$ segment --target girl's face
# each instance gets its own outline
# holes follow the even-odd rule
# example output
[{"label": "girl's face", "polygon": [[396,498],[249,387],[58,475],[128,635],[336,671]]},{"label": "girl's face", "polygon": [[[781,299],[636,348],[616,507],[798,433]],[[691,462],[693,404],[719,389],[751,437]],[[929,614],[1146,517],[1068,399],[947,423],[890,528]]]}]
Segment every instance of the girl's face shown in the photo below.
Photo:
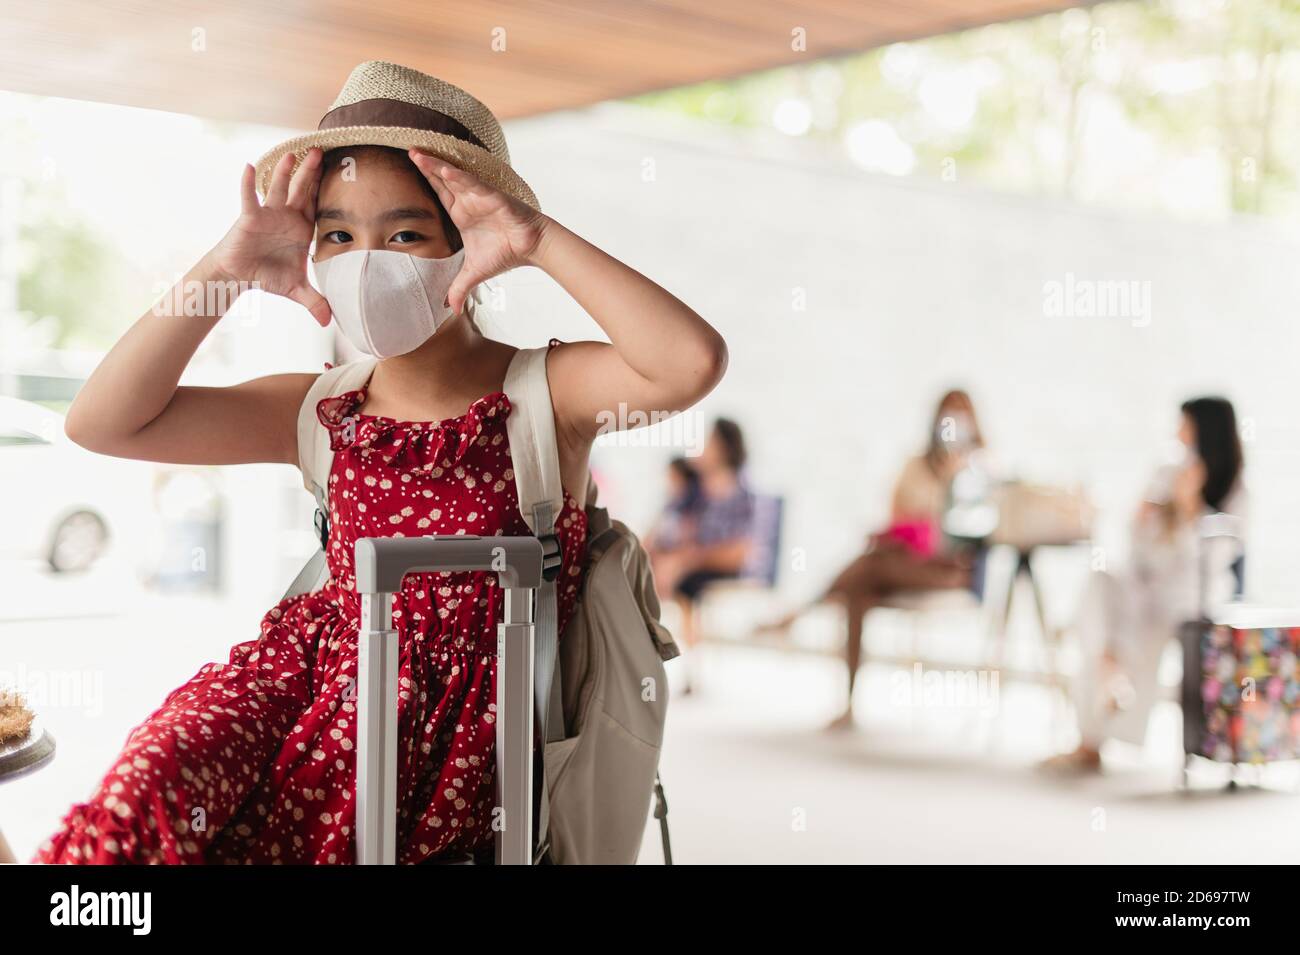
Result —
[{"label": "girl's face", "polygon": [[454,252],[443,226],[439,208],[417,169],[406,158],[359,149],[357,155],[328,170],[323,176],[318,195],[315,261],[322,261],[340,253],[359,250],[395,250],[426,258],[446,258]]}]

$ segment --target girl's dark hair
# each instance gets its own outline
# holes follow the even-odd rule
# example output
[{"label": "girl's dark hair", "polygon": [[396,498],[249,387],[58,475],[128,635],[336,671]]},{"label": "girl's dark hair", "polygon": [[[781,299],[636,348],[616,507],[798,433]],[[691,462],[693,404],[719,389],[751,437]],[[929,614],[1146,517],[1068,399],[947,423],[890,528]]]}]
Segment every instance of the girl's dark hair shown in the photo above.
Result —
[{"label": "girl's dark hair", "polygon": [[746,462],[747,454],[743,433],[739,424],[732,419],[724,418],[718,418],[714,426],[714,433],[722,443],[727,464],[732,471],[739,471]]},{"label": "girl's dark hair", "polygon": [[1238,480],[1243,467],[1244,458],[1233,405],[1226,398],[1209,396],[1188,400],[1181,405],[1181,411],[1191,420],[1195,430],[1196,451],[1207,470],[1202,492],[1203,501],[1213,510],[1219,511]]},{"label": "girl's dark hair", "polygon": [[367,156],[381,158],[409,171],[415,178],[437,209],[440,221],[453,253],[461,250],[463,241],[458,230],[428,180],[413,163],[405,150],[399,148],[376,145],[341,146],[324,152],[322,159],[322,178],[342,165],[346,159]]}]

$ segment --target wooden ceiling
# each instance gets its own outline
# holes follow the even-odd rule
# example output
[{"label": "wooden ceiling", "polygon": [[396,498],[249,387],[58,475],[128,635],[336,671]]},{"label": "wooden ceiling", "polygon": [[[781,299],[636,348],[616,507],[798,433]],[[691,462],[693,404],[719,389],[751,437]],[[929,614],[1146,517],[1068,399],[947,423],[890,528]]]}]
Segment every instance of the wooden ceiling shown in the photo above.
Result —
[{"label": "wooden ceiling", "polygon": [[[0,0],[0,89],[154,108],[231,120],[313,129],[355,63],[382,58],[424,70],[468,89],[503,118],[529,115],[796,62],[859,51],[897,40],[927,36],[1079,5],[1074,0],[595,0],[206,0]],[[806,51],[792,50],[792,30],[805,30]]]}]

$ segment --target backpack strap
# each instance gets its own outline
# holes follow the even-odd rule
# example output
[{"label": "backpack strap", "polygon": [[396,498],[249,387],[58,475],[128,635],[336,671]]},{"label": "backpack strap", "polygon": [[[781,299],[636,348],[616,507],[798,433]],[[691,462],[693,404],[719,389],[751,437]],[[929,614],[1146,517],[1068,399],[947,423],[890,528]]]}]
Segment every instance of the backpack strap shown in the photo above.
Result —
[{"label": "backpack strap", "polygon": [[[544,546],[543,581],[537,592],[534,691],[538,725],[543,728],[545,744],[564,739],[561,672],[558,663],[558,605],[556,579],[560,571],[562,555],[554,524],[564,504],[553,408],[545,367],[549,346],[517,350],[508,369],[504,388],[511,408],[506,424],[521,516]],[[541,781],[537,811],[537,839],[540,853],[545,853],[549,831],[549,788],[546,784],[543,744],[538,762]],[[590,493],[590,474],[584,498]]]},{"label": "backpack strap", "polygon": [[535,685],[538,725],[544,729],[546,742],[563,739],[562,688],[556,660],[558,655],[558,601],[555,580],[560,570],[562,556],[554,525],[564,502],[552,402],[545,368],[549,346],[517,350],[506,373],[505,390],[512,407],[506,424],[521,516],[544,545],[543,582],[537,593]]},{"label": "backpack strap", "polygon": [[329,533],[328,481],[333,459],[333,454],[326,429],[317,416],[317,405],[320,400],[354,390],[367,383],[377,360],[369,358],[332,367],[320,374],[309,389],[299,410],[297,421],[297,435],[299,464],[304,486],[316,500],[315,525],[321,548],[315,552],[290,585],[282,599],[318,589],[329,576],[325,550]]},{"label": "backpack strap", "polygon": [[[553,532],[554,521],[564,504],[553,410],[546,370],[546,360],[549,347],[517,350],[507,371],[504,389],[511,405],[507,428],[521,514],[532,531],[538,536]],[[539,520],[544,524],[549,521],[550,527],[539,527]]]}]

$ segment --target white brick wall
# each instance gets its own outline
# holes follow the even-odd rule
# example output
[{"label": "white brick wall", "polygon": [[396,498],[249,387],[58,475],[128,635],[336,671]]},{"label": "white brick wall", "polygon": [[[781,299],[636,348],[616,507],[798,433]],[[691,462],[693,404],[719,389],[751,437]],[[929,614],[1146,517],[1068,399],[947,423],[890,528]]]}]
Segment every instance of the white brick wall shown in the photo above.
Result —
[{"label": "white brick wall", "polygon": [[[1290,393],[1296,342],[1297,241],[1274,222],[1193,223],[1114,213],[1052,200],[992,193],[961,183],[871,176],[802,142],[666,119],[620,103],[511,124],[507,129],[516,166],[535,188],[546,212],[680,295],[725,334],[732,354],[728,376],[699,412],[737,416],[747,427],[759,483],[788,495],[787,545],[806,548],[809,571],[786,577],[786,587],[803,592],[819,584],[885,516],[889,486],[902,457],[922,444],[934,400],[951,383],[972,389],[992,448],[1008,471],[1047,479],[1086,482],[1107,514],[1101,541],[1119,547],[1120,529],[1186,397],[1206,390],[1229,394],[1256,433],[1247,449],[1252,505],[1251,591],[1283,596],[1300,563],[1300,420]],[[599,330],[544,275],[530,269],[507,277],[508,309],[498,318],[502,336],[520,343],[599,336]],[[1124,319],[1046,318],[1044,282],[1080,279],[1149,281],[1153,308],[1147,328]],[[606,495],[638,526],[653,516],[666,448],[600,450]],[[790,307],[795,287],[806,289],[807,311]],[[655,181],[642,181],[652,162]]]}]

